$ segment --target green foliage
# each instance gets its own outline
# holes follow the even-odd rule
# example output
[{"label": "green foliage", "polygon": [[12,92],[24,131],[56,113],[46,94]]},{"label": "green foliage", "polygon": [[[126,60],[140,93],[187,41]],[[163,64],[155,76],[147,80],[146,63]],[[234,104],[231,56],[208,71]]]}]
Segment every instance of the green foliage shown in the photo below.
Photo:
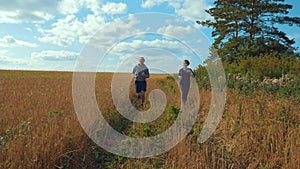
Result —
[{"label": "green foliage", "polygon": [[168,106],[166,110],[167,116],[167,120],[170,124],[171,123],[177,118],[179,113],[180,113],[180,108],[177,106],[172,105]]},{"label": "green foliage", "polygon": [[206,66],[203,66],[199,65],[197,69],[194,71],[195,75],[195,78],[198,84],[198,86],[207,90],[208,89],[210,89],[210,85],[208,73],[205,67]]},{"label": "green foliage", "polygon": [[52,116],[58,114],[62,114],[64,112],[56,110],[53,110],[49,112],[49,116]]},{"label": "green foliage", "polygon": [[175,76],[168,76],[164,79],[162,79],[158,81],[159,85],[168,92],[176,93],[176,88],[177,84],[175,80],[175,78],[178,78]]},{"label": "green foliage", "polygon": [[[167,106],[164,112],[164,116],[162,116],[166,118],[159,118],[155,121],[153,123],[139,124],[135,124],[131,126],[135,126],[128,130],[128,133],[129,135],[135,137],[148,136],[146,137],[153,136],[159,134],[165,129],[172,125],[173,123],[177,118],[180,112],[181,112],[180,107],[179,107],[175,105],[167,105]],[[164,124],[164,128],[162,128],[162,124]]]},{"label": "green foliage", "polygon": [[299,70],[300,63],[298,59],[294,57],[290,56],[282,57],[278,57],[275,55],[261,55],[257,57],[248,57],[239,59],[239,62],[235,63],[232,63],[224,62],[224,68],[227,74],[238,74],[238,73],[244,76],[248,76],[262,80],[263,80],[264,77],[276,78],[280,78],[283,74],[295,75],[299,74],[298,70]]},{"label": "green foliage", "polygon": [[12,127],[7,127],[4,133],[5,133],[4,135],[0,136],[0,147],[2,143],[3,144],[4,144],[17,138],[18,137],[28,135],[28,134],[30,131],[30,126],[29,126],[32,120],[31,116],[30,118],[29,118],[25,120],[21,120],[16,126]]},{"label": "green foliage", "polygon": [[113,111],[109,113],[109,117],[106,119],[108,120],[110,125],[117,131],[121,133],[127,130],[128,130],[128,129],[133,122],[129,120],[123,116],[117,111]]},{"label": "green foliage", "polygon": [[55,117],[62,114],[63,112],[64,111],[52,110],[48,113],[48,116],[45,122],[47,125],[48,125],[52,118],[56,118]]},{"label": "green foliage", "polygon": [[285,32],[279,30],[276,26],[282,24],[291,26],[296,25],[300,25],[300,17],[292,17],[288,16],[289,10],[293,8],[293,5],[285,4],[283,0],[216,0],[214,3],[215,6],[206,11],[210,15],[214,18],[214,20],[198,21],[196,23],[213,28],[212,37],[215,37],[214,45],[217,49],[223,61],[233,63],[242,57],[253,56],[259,56],[257,55],[276,52],[282,54],[294,54],[295,49],[292,45],[295,43],[294,39],[290,39]]},{"label": "green foliage", "polygon": [[230,39],[225,43],[221,45],[218,49],[219,56],[221,57],[222,61],[225,61],[229,63],[236,63],[243,59],[250,57],[257,57],[263,55],[270,54],[274,56],[281,57],[286,57],[293,56],[294,54],[293,48],[290,46],[286,46],[278,42],[278,40],[272,39],[264,39],[258,38],[250,41],[248,37],[237,37],[239,38]]},{"label": "green foliage", "polygon": [[[269,93],[277,94],[282,97],[289,97],[291,96],[300,101],[300,61],[297,57],[289,56],[281,57],[273,53],[268,55],[261,55],[257,57],[251,57],[239,58],[239,61],[234,63],[222,62],[226,73],[226,80],[228,88],[233,88],[239,91],[241,94],[250,95],[254,93],[257,90],[263,91]],[[199,66],[195,71],[197,83],[198,83],[199,87],[206,89],[210,89],[210,83],[207,71],[205,66]]]}]

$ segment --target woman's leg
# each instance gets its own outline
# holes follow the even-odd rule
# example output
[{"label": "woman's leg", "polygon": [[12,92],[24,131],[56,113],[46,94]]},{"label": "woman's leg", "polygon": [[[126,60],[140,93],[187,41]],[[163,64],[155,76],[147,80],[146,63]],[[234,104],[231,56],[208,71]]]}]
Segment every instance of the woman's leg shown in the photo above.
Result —
[{"label": "woman's leg", "polygon": [[182,102],[185,103],[186,103],[189,91],[190,86],[188,85],[181,85]]}]

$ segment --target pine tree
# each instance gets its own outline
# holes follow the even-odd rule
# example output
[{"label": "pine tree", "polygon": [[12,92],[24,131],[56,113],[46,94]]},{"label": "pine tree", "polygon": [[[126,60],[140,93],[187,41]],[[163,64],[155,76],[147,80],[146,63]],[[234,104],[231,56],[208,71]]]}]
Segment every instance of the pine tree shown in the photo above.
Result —
[{"label": "pine tree", "polygon": [[294,39],[288,38],[285,32],[279,30],[277,26],[281,24],[292,26],[300,26],[300,17],[292,17],[288,16],[289,11],[294,6],[284,3],[284,0],[217,0],[214,2],[215,7],[205,11],[212,16],[215,20],[197,21],[198,24],[213,28],[212,36],[215,37],[214,46],[218,49],[222,59],[231,62],[235,61],[238,57],[247,56],[256,56],[265,53],[277,52],[280,53],[287,53],[291,54],[295,52],[293,45],[295,43]]}]

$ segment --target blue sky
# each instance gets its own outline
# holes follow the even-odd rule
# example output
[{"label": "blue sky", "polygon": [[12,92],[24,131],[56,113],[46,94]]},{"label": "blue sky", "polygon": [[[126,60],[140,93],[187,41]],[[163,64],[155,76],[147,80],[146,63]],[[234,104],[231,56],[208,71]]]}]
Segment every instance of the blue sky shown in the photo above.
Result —
[{"label": "blue sky", "polygon": [[[0,10],[0,69],[19,70],[45,70],[74,71],[77,58],[82,54],[82,50],[89,44],[89,40],[96,35],[98,31],[106,27],[102,36],[111,35],[104,38],[101,43],[108,42],[116,37],[111,36],[122,36],[122,31],[133,32],[139,26],[138,21],[133,18],[124,24],[119,18],[129,17],[127,15],[145,12],[158,12],[171,14],[186,22],[185,25],[178,25],[175,27],[169,23],[162,24],[156,31],[176,35],[173,30],[181,31],[192,32],[196,29],[204,34],[211,41],[210,34],[212,30],[205,28],[201,28],[193,23],[196,20],[202,20],[210,18],[204,11],[213,5],[212,0],[115,0],[79,0],[75,1],[71,0],[58,0],[60,1],[46,0],[41,1],[27,0],[22,1],[16,0],[9,1],[1,1]],[[134,62],[138,56],[144,56],[148,60],[147,64],[154,69],[159,65],[169,71],[174,71],[180,68],[182,59],[191,59],[193,68],[202,63],[203,58],[199,58],[194,54],[190,52],[174,39],[162,36],[151,34],[137,36],[132,37],[128,37],[117,43],[115,45],[106,56],[98,67],[98,71],[114,71],[119,70],[124,61],[129,61]],[[300,47],[300,28],[296,27],[281,26],[279,27],[291,37],[296,39],[296,47]],[[300,1],[290,0],[286,0],[286,2],[295,6],[290,12],[290,16],[300,16],[300,10],[297,10],[300,5]],[[202,46],[202,50],[206,50],[209,44]],[[124,26],[122,29],[118,22],[122,22]],[[205,43],[210,43],[209,41],[204,39]],[[183,41],[180,37],[178,41]],[[152,24],[156,24],[154,20]],[[136,23],[129,24],[135,21]],[[117,33],[114,31],[121,31]]]}]

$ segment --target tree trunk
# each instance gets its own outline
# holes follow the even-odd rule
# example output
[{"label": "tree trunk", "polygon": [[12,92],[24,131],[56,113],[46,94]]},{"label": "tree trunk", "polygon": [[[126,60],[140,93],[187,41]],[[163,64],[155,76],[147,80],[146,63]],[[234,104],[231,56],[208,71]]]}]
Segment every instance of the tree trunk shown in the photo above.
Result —
[{"label": "tree trunk", "polygon": [[254,12],[255,8],[255,5],[253,0],[251,6],[251,12],[250,16],[251,14],[250,18],[251,16],[250,27],[249,33],[250,35],[250,40],[252,41],[254,38],[254,31],[253,33],[254,25],[255,18],[254,14],[255,10]]}]

